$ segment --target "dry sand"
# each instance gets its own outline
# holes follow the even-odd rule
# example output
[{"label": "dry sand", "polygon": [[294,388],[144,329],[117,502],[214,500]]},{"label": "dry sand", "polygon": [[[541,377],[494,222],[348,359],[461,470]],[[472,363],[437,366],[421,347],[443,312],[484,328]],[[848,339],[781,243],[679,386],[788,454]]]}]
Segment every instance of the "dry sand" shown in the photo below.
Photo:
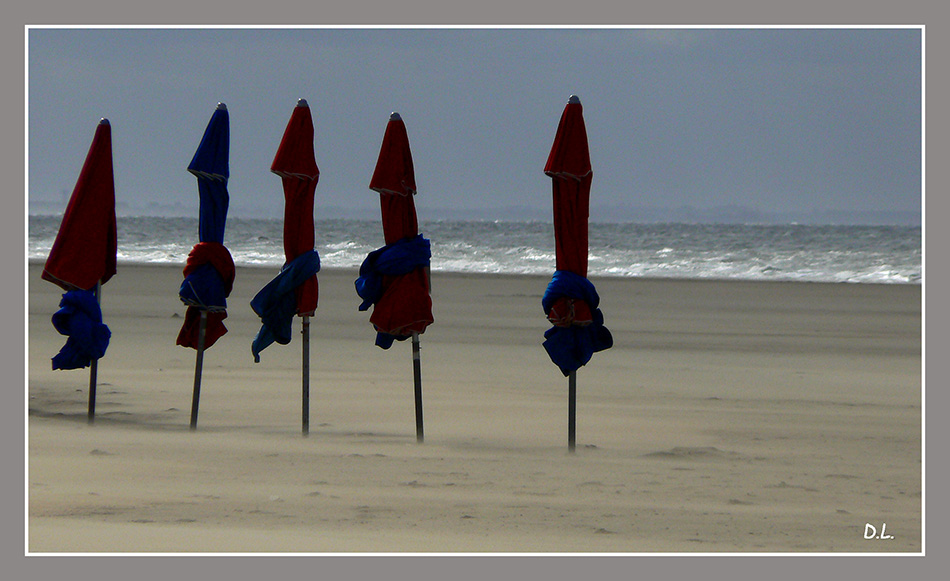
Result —
[{"label": "dry sand", "polygon": [[[184,309],[177,297],[180,268],[124,265],[103,290],[103,312],[114,338],[100,365],[96,424],[86,424],[88,370],[51,372],[50,359],[65,341],[49,324],[61,293],[29,266],[28,550],[32,552],[595,552],[921,552],[921,286],[595,279],[615,345],[578,372],[577,452],[567,453],[567,382],[539,345],[547,325],[539,304],[547,278],[433,273],[435,324],[421,337],[426,441],[415,441],[410,347],[406,341],[386,352],[374,346],[367,313],[358,312],[352,271],[320,272],[321,304],[312,325],[310,436],[301,435],[301,340],[269,347],[255,365],[249,345],[260,324],[247,302],[276,273],[270,269],[239,269],[226,323],[230,331],[205,356],[198,430],[188,430],[196,352],[174,345]],[[865,540],[868,523],[888,537]]]}]

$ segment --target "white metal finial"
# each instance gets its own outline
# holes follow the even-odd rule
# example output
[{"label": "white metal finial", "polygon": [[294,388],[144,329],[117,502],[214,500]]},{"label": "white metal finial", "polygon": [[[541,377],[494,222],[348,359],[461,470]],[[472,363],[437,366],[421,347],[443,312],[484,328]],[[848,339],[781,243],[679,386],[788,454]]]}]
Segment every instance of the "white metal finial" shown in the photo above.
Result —
[{"label": "white metal finial", "polygon": [[309,107],[307,100],[303,98],[299,98],[297,102],[297,107]]},{"label": "white metal finial", "polygon": [[569,104],[580,104],[580,98],[575,95],[571,95],[568,101]]},{"label": "white metal finial", "polygon": [[99,124],[102,125],[110,125],[110,123],[108,119],[104,117],[100,119]]},{"label": "white metal finial", "polygon": [[216,109],[219,110],[227,110],[227,107],[225,103],[221,102],[220,101],[217,105]]},{"label": "white metal finial", "polygon": [[401,120],[401,115],[397,112],[393,112],[390,117],[391,122],[392,121],[396,121]]}]

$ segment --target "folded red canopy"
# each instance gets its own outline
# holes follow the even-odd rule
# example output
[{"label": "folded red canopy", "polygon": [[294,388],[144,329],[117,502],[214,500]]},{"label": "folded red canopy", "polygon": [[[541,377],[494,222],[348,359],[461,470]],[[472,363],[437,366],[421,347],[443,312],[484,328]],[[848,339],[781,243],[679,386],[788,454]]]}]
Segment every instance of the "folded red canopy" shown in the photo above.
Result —
[{"label": "folded red canopy", "polygon": [[554,142],[544,169],[545,174],[552,177],[555,242],[556,246],[556,270],[568,270],[586,278],[588,263],[588,232],[589,202],[592,174],[586,130],[584,122],[582,104],[573,96],[563,111]]},{"label": "folded red canopy", "polygon": [[387,125],[376,166],[369,188],[380,193],[380,197],[385,244],[390,244],[404,238],[418,235],[417,218],[412,197],[416,192],[413,163],[405,124],[398,114],[394,114]]},{"label": "folded red canopy", "polygon": [[99,283],[106,283],[116,272],[116,259],[117,245],[114,184],[111,139],[111,127],[107,119],[102,119],[99,123],[79,177],[64,214],[60,228],[42,273],[42,278],[68,290],[78,289],[91,290]]},{"label": "folded red canopy", "polygon": [[[315,245],[314,224],[314,204],[315,190],[319,177],[319,170],[315,161],[314,146],[314,130],[310,109],[306,100],[300,99],[291,116],[272,164],[271,171],[281,177],[285,200],[283,237],[286,262],[290,262],[305,252],[312,251]],[[296,289],[297,315],[311,315],[316,311],[318,300],[318,282],[315,274]]]}]

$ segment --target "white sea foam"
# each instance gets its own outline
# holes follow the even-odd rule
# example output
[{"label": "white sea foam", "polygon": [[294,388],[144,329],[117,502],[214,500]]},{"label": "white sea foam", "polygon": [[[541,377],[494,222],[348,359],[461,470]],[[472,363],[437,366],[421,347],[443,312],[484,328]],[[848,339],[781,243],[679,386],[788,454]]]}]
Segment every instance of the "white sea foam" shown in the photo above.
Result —
[{"label": "white sea foam", "polygon": [[[591,224],[589,229],[589,274],[593,276],[765,280],[867,283],[920,283],[922,278],[921,228],[917,227],[859,226],[769,226],[658,224]],[[431,264],[434,271],[527,274],[551,274],[555,264],[553,226],[546,222],[432,221],[420,223],[420,231],[431,241],[433,256]],[[196,219],[137,217],[118,219],[119,262],[183,264],[197,237]],[[368,253],[384,244],[379,221],[345,220],[317,220],[315,230],[315,243],[324,268],[357,268]],[[281,267],[284,261],[281,220],[229,219],[224,240],[237,264]],[[60,217],[30,216],[29,225],[28,258],[46,259],[60,224]]]}]

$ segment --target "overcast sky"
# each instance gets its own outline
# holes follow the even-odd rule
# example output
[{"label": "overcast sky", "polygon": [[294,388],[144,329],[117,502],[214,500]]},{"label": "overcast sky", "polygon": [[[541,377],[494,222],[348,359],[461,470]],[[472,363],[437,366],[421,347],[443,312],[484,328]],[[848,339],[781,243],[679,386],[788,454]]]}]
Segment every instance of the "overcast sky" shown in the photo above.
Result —
[{"label": "overcast sky", "polygon": [[551,183],[542,171],[563,107],[571,93],[583,102],[593,167],[592,220],[605,217],[597,207],[746,206],[767,212],[804,212],[816,210],[915,212],[921,207],[921,31],[917,29],[638,29],[634,28],[542,29],[350,29],[32,29],[28,33],[28,169],[30,208],[65,208],[100,117],[112,123],[116,192],[120,214],[178,207],[183,215],[197,214],[197,187],[186,168],[218,101],[228,104],[231,123],[231,212],[279,217],[283,204],[280,180],[268,170],[297,98],[307,98],[314,114],[316,159],[321,171],[316,197],[318,219],[321,208],[378,209],[378,196],[368,188],[390,111],[398,111],[406,123],[415,164],[419,215],[424,219],[440,208],[491,208],[512,205],[548,209]]}]

